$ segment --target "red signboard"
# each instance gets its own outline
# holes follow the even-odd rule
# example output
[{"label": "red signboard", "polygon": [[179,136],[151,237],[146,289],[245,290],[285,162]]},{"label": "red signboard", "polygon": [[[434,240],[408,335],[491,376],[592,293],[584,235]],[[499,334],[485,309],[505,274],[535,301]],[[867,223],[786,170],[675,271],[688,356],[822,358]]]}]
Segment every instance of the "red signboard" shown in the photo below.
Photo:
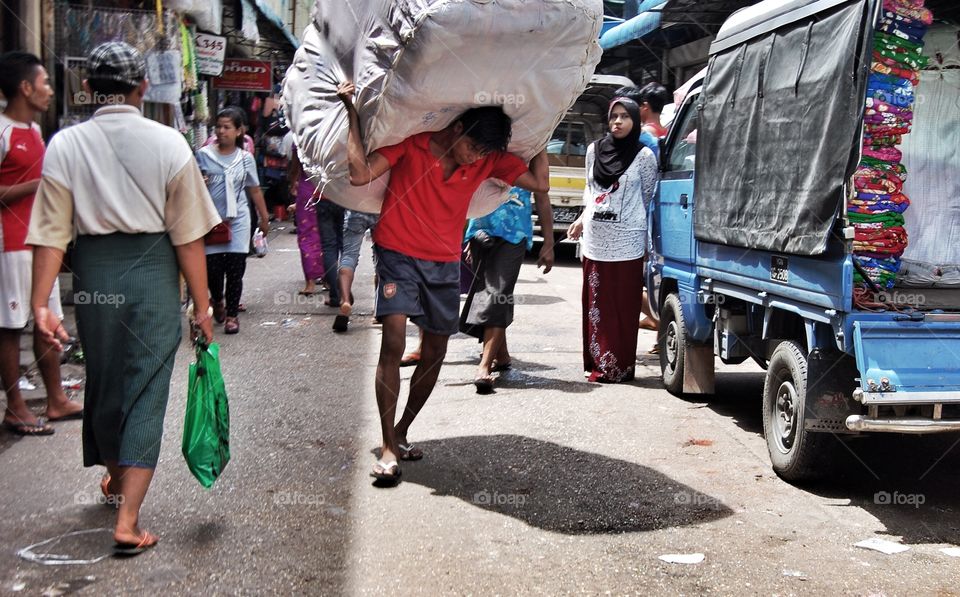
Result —
[{"label": "red signboard", "polygon": [[268,61],[227,58],[224,62],[223,70],[221,76],[213,78],[213,85],[214,89],[253,91],[272,91],[272,62]]}]

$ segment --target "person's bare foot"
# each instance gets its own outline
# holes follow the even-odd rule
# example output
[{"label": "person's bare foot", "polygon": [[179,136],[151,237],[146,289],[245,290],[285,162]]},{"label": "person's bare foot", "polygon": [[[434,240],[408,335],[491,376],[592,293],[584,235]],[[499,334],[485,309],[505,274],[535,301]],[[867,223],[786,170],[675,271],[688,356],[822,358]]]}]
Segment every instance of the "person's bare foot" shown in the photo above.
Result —
[{"label": "person's bare foot", "polygon": [[83,411],[83,404],[66,399],[55,403],[48,402],[47,408],[45,414],[46,418],[51,421],[55,421],[59,420],[81,418]]},{"label": "person's bare foot", "polygon": [[3,424],[8,427],[25,425],[28,426],[36,426],[40,425],[40,419],[31,411],[26,407],[25,403],[21,403],[21,405],[12,409],[8,406],[4,413],[3,420]]},{"label": "person's bare foot", "polygon": [[314,295],[317,291],[316,284],[313,280],[309,280],[305,282],[304,289],[300,291],[299,294],[304,295]]},{"label": "person's bare foot", "polygon": [[639,320],[639,328],[645,330],[656,331],[658,330],[658,326],[656,321],[649,317],[645,316]]}]

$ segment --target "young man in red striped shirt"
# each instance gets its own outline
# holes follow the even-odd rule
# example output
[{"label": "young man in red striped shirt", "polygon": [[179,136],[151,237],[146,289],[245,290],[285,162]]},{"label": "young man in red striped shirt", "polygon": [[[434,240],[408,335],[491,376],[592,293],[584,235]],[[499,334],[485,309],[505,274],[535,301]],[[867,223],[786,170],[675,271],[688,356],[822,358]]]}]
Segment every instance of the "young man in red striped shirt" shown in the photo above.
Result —
[{"label": "young man in red striped shirt", "polygon": [[[394,483],[400,479],[398,460],[417,460],[424,454],[406,440],[409,428],[436,384],[450,335],[458,331],[459,307],[459,266],[463,229],[470,200],[482,182],[491,177],[536,193],[549,191],[549,169],[545,151],[534,157],[529,167],[519,158],[505,151],[511,134],[511,120],[500,107],[471,108],[444,130],[413,135],[398,144],[367,153],[362,143],[357,112],[353,104],[354,85],[348,81],[341,84],[337,93],[347,109],[349,119],[348,160],[351,185],[365,185],[390,170],[391,174],[374,239],[376,246],[378,284],[375,315],[382,324],[382,342],[376,377],[376,391],[383,437],[381,457],[371,474],[380,481]],[[400,383],[399,367],[405,345],[406,323],[408,318],[423,331],[421,359],[411,379],[409,397],[402,417],[395,423]]]}]

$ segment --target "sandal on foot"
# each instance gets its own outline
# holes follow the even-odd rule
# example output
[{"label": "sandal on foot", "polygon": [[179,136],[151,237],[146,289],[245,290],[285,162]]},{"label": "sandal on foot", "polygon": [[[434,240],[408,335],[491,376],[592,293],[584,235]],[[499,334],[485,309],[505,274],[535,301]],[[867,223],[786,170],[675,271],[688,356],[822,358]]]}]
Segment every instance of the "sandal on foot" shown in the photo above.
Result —
[{"label": "sandal on foot", "polygon": [[237,334],[239,331],[239,322],[237,317],[227,317],[224,326],[224,334]]},{"label": "sandal on foot", "polygon": [[4,421],[3,426],[9,431],[17,435],[24,436],[43,436],[55,434],[54,428],[46,423],[43,418],[38,418],[37,423],[15,423]]},{"label": "sandal on foot", "polygon": [[475,379],[474,382],[475,387],[478,394],[492,394],[494,391],[494,379],[489,376],[480,376]]},{"label": "sandal on foot", "polygon": [[503,372],[511,369],[512,361],[508,361],[500,365],[495,359],[491,368],[491,372]]},{"label": "sandal on foot", "polygon": [[424,455],[421,449],[412,444],[401,444],[403,443],[397,445],[400,452],[400,459],[406,461],[416,461],[422,459]]},{"label": "sandal on foot", "polygon": [[647,354],[652,355],[659,355],[660,351],[659,344],[655,344],[647,353]]},{"label": "sandal on foot", "polygon": [[392,482],[398,481],[401,475],[401,471],[398,463],[395,459],[388,462],[382,460],[378,460],[370,474],[374,478],[379,481]]},{"label": "sandal on foot", "polygon": [[349,319],[349,315],[338,314],[335,318],[332,327],[333,331],[339,333],[345,333],[348,329]]},{"label": "sandal on foot", "polygon": [[223,301],[217,301],[212,303],[214,321],[219,324],[224,322],[226,317],[226,313],[225,308]]},{"label": "sandal on foot", "polygon": [[160,539],[148,532],[144,532],[138,543],[133,543],[117,542],[114,547],[114,554],[118,556],[134,556],[142,553],[147,550],[156,546]]},{"label": "sandal on foot", "polygon": [[401,359],[400,363],[400,367],[415,366],[419,364],[421,356],[419,352],[411,352],[406,355]]}]

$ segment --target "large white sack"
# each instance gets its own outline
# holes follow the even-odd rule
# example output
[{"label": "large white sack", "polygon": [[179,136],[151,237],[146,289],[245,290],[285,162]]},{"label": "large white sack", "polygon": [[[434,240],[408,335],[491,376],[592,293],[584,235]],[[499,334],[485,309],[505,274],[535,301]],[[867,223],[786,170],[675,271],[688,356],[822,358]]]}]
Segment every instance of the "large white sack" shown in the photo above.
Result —
[{"label": "large white sack", "polygon": [[[323,185],[323,195],[348,208],[368,212],[379,212],[389,173],[368,186],[351,187],[347,176],[347,113],[336,96],[337,83],[349,77],[358,88],[355,97],[367,152],[397,143],[418,132],[441,130],[469,107],[499,104],[514,121],[509,151],[529,160],[545,146],[559,120],[584,89],[600,58],[598,36],[603,13],[601,0],[337,0],[318,0],[309,26],[283,83],[283,103],[306,170]],[[470,217],[487,214],[506,199],[506,184],[491,180],[484,183],[472,198]]]}]

